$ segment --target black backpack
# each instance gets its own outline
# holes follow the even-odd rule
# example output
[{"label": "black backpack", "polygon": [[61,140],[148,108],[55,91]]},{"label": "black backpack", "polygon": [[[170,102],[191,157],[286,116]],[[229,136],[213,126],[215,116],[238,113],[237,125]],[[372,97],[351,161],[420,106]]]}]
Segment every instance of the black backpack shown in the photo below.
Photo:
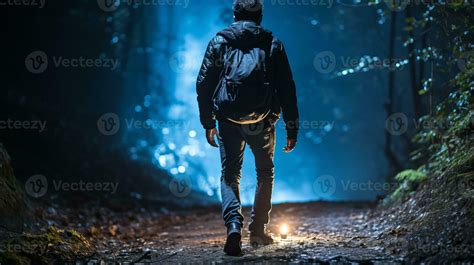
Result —
[{"label": "black backpack", "polygon": [[240,124],[252,124],[260,122],[266,118],[271,112],[271,104],[273,95],[273,91],[270,82],[270,60],[269,60],[272,43],[270,40],[269,43],[261,43],[261,47],[233,47],[226,43],[225,50],[221,77],[213,97],[213,101],[216,112],[232,122]]}]

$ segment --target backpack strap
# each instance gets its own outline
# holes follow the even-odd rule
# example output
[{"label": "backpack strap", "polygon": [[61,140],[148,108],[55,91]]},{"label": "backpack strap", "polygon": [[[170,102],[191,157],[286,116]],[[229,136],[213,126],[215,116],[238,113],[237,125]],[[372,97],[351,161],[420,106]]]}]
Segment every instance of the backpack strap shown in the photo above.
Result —
[{"label": "backpack strap", "polygon": [[271,62],[270,58],[273,44],[273,36],[272,39],[268,42],[270,43],[266,43],[264,47],[265,57],[265,63],[264,80],[266,84],[271,85]]},{"label": "backpack strap", "polygon": [[275,97],[276,99],[276,91],[277,90],[272,87],[271,77],[273,76],[272,73],[272,67],[270,58],[273,45],[273,36],[272,39],[268,42],[270,43],[266,43],[264,47],[265,57],[264,81],[265,85],[269,86],[268,92],[270,94],[266,96],[267,104],[266,108],[267,112],[264,119],[268,117],[271,112],[272,108],[272,102]]},{"label": "backpack strap", "polygon": [[[225,77],[226,65],[225,66],[226,61],[226,57],[228,53],[230,48],[231,48],[227,40],[225,42],[220,43],[220,48],[218,54],[218,58],[215,58],[218,60],[219,76],[219,80],[218,84],[215,89],[213,95],[213,99],[218,91],[219,85],[219,84],[224,78]],[[225,39],[225,36],[220,33],[222,32],[220,32],[216,34],[224,39]]]},{"label": "backpack strap", "polygon": [[225,40],[225,42],[222,42],[220,45],[219,55],[220,65],[223,69],[225,65],[224,65],[226,58],[226,56],[231,48],[231,47],[225,36],[220,32],[216,34]]}]

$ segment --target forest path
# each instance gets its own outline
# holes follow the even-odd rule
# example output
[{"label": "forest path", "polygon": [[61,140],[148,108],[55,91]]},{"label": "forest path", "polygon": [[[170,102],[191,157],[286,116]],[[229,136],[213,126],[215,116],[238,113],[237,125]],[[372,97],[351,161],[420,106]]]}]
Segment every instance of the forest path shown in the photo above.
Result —
[{"label": "forest path", "polygon": [[[195,211],[153,219],[139,217],[128,225],[113,226],[122,236],[111,237],[106,240],[101,240],[97,253],[91,261],[104,261],[146,263],[170,263],[174,264],[178,262],[193,263],[239,263],[268,261],[269,262],[308,262],[312,263],[347,262],[354,264],[384,264],[394,262],[393,252],[380,246],[381,234],[387,231],[388,225],[370,221],[373,204],[361,203],[332,203],[318,202],[316,203],[275,205],[271,214],[272,218],[271,223],[268,228],[274,235],[277,243],[268,246],[255,248],[249,244],[248,231],[244,230],[243,243],[244,255],[240,257],[231,257],[223,254],[223,245],[225,241],[225,228],[218,208],[200,209]],[[291,229],[287,239],[282,239],[279,235],[279,226],[285,222]],[[249,215],[249,209],[244,209],[246,219]]]}]

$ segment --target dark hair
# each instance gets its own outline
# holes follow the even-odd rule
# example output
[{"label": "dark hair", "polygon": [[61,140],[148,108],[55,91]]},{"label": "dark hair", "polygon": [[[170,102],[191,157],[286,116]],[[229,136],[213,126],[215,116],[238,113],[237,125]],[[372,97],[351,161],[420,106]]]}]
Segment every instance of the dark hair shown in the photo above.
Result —
[{"label": "dark hair", "polygon": [[262,0],[234,0],[233,8],[234,16],[236,21],[243,20],[249,20],[254,21],[258,23],[260,23],[262,19],[263,4]]}]

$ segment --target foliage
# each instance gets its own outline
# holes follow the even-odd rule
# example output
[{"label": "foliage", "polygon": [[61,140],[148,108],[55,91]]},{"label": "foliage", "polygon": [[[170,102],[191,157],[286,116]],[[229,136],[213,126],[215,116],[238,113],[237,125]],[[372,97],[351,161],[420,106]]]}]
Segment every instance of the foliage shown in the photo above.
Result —
[{"label": "foliage", "polygon": [[[413,184],[425,179],[427,175],[438,175],[443,172],[451,172],[450,176],[454,178],[461,178],[465,172],[472,172],[474,160],[472,143],[474,139],[474,48],[473,32],[474,28],[474,21],[472,17],[474,6],[461,2],[457,4],[431,4],[422,6],[423,11],[418,17],[414,16],[405,18],[406,25],[404,30],[412,33],[404,43],[405,47],[411,45],[416,48],[413,32],[420,32],[422,47],[409,52],[408,60],[422,62],[420,65],[422,78],[429,71],[429,76],[419,82],[418,94],[425,103],[423,111],[426,115],[419,118],[418,122],[421,126],[412,138],[412,147],[417,148],[410,154],[411,161],[421,169],[417,171],[409,170],[400,173],[395,177],[400,183],[399,188],[386,199],[386,203],[396,201],[403,197],[408,192],[413,191]],[[406,6],[412,11],[417,10],[411,6]],[[411,112],[405,108],[404,112]]]},{"label": "foliage", "polygon": [[[427,170],[434,172],[458,169],[463,166],[472,166],[472,146],[474,123],[474,99],[473,95],[474,89],[474,44],[471,33],[474,29],[474,22],[471,17],[474,7],[467,5],[454,5],[442,6],[428,7],[423,17],[427,21],[432,21],[432,28],[437,29],[440,37],[445,40],[440,48],[446,56],[440,56],[439,64],[447,64],[446,73],[448,81],[438,88],[443,91],[451,91],[445,99],[441,99],[440,103],[424,117],[420,118],[420,124],[424,124],[413,138],[413,142],[422,147],[412,153],[412,160],[425,165]],[[437,76],[432,76],[429,81],[429,85],[422,88],[424,96],[429,96],[430,103],[433,99],[433,79],[437,80]]]},{"label": "foliage", "polygon": [[[399,112],[409,114],[417,111],[417,107],[421,107],[421,112],[427,114],[418,119],[419,128],[408,147],[412,151],[410,156],[412,165],[403,165],[407,167],[418,167],[424,165],[424,170],[435,172],[467,166],[472,166],[472,146],[474,123],[474,78],[474,21],[472,17],[474,6],[462,1],[448,4],[436,3],[425,3],[420,5],[410,4],[401,7],[396,13],[405,12],[404,25],[403,29],[405,33],[398,37],[404,38],[402,47],[396,49],[409,47],[408,55],[397,58],[389,58],[391,61],[366,56],[361,58],[357,66],[340,71],[336,76],[343,76],[368,71],[379,68],[385,69],[389,71],[399,71],[401,76],[406,64],[412,66],[410,74],[420,78],[415,83],[414,91],[418,91],[414,97],[415,105],[422,104],[412,109],[405,104]],[[390,22],[398,25],[397,20]],[[396,12],[388,9],[387,13]],[[383,2],[377,3],[383,6]]]},{"label": "foliage", "polygon": [[402,182],[419,183],[423,182],[427,178],[426,174],[416,170],[413,170],[409,169],[411,170],[406,170],[399,173],[395,178],[397,181]]},{"label": "foliage", "polygon": [[[455,182],[459,182],[466,172],[472,172],[472,166],[474,161],[472,145],[474,124],[473,99],[474,86],[473,69],[474,64],[473,57],[473,40],[467,36],[474,28],[474,23],[470,16],[473,8],[469,6],[456,7],[448,6],[437,6],[435,7],[428,7],[423,16],[424,22],[432,22],[431,28],[439,29],[439,36],[445,40],[440,48],[430,47],[430,49],[439,51],[441,55],[434,58],[433,65],[445,65],[444,71],[435,76],[433,70],[430,78],[425,81],[418,95],[429,98],[431,105],[433,101],[433,80],[440,79],[439,75],[446,75],[448,82],[438,87],[444,91],[451,91],[446,98],[440,100],[434,110],[430,109],[429,114],[419,118],[420,128],[411,141],[420,147],[411,154],[411,160],[423,165],[422,169],[431,175],[438,175],[443,172],[449,172],[448,176]],[[397,175],[396,180],[404,180],[397,190],[386,199],[385,203],[393,203],[400,199],[405,192],[409,190],[406,181],[411,178],[419,179],[420,175],[411,171],[404,171]],[[425,29],[428,23],[422,23],[418,25]]]},{"label": "foliage", "polygon": [[418,186],[427,179],[427,175],[420,170],[414,170],[410,169],[401,172],[397,174],[395,178],[399,183],[398,188],[389,196],[383,201],[383,205],[389,205],[395,202],[399,202],[403,200],[406,196],[417,190]]}]

